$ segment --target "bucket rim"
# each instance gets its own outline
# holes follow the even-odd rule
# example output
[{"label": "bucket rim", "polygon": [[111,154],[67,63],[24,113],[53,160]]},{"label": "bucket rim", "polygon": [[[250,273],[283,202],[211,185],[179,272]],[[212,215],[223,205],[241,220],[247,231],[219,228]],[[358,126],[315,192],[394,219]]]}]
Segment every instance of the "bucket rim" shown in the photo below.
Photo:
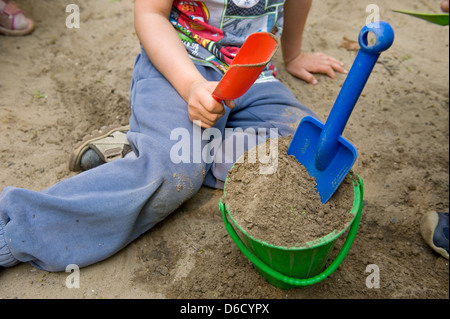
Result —
[{"label": "bucket rim", "polygon": [[353,185],[354,195],[353,205],[349,213],[353,218],[345,225],[343,229],[339,230],[335,230],[317,239],[310,241],[306,242],[306,246],[279,246],[268,243],[265,241],[258,239],[253,236],[249,234],[237,223],[233,217],[226,204],[222,200],[225,196],[227,178],[225,182],[224,190],[224,194],[220,201],[221,204],[232,221],[234,226],[238,228],[240,232],[252,240],[260,244],[269,248],[282,250],[291,252],[295,251],[299,251],[313,249],[317,248],[330,243],[336,240],[344,233],[346,232],[353,223],[359,211],[362,199],[362,195],[360,185],[363,183],[361,178],[357,173],[355,177],[352,173],[349,173],[349,176]]}]

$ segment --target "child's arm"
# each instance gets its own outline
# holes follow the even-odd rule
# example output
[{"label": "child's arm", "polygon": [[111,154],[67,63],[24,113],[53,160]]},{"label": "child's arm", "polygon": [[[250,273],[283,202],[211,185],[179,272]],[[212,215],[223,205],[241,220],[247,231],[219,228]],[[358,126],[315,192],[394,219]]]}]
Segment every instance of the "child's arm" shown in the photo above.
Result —
[{"label": "child's arm", "polygon": [[293,75],[315,85],[318,82],[312,73],[324,73],[334,79],[336,76],[335,71],[342,73],[347,73],[341,62],[322,53],[302,53],[302,41],[304,29],[309,11],[311,6],[312,0],[286,0],[284,7],[284,28],[281,42],[284,60],[287,71]]},{"label": "child's arm", "polygon": [[[137,35],[150,59],[154,65],[172,85],[180,95],[188,104],[188,112],[191,120],[201,120],[203,127],[212,127],[216,122],[225,112],[223,105],[212,98],[212,93],[218,82],[208,82],[199,72],[189,57],[176,31],[169,21],[169,17],[172,6],[173,0],[135,0],[135,27]],[[232,106],[230,102],[226,105]]]}]

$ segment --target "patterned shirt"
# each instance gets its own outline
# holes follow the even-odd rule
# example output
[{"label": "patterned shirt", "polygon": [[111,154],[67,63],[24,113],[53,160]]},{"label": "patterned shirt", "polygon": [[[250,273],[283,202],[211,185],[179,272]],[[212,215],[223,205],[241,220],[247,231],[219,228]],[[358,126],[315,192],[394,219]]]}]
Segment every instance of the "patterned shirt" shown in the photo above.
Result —
[{"label": "patterned shirt", "polygon": [[[170,17],[170,21],[176,29],[190,56],[194,63],[211,66],[220,72],[224,73],[240,48],[250,34],[257,32],[270,32],[281,37],[283,22],[283,7],[285,0],[216,0],[190,1],[174,0]],[[268,67],[273,72],[274,68],[272,64]]]}]

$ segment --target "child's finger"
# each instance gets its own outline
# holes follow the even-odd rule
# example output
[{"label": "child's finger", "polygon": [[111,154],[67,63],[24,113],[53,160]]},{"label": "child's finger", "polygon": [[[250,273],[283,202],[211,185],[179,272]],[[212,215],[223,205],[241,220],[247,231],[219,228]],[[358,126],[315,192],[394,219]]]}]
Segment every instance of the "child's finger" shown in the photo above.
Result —
[{"label": "child's finger", "polygon": [[324,73],[328,75],[330,78],[335,79],[336,79],[336,73],[334,71],[333,67],[329,65],[324,71]]},{"label": "child's finger", "polygon": [[235,103],[234,100],[226,100],[224,101],[225,105],[226,105],[230,108],[234,108],[235,107]]},{"label": "child's finger", "polygon": [[201,127],[205,128],[209,128],[215,125],[216,121],[217,120],[211,119],[206,115],[204,114],[200,114],[197,116],[193,116],[191,119],[191,121],[197,120],[201,121]]},{"label": "child's finger", "polygon": [[202,121],[201,127],[208,128],[214,126],[217,121],[225,114],[225,110],[224,106],[220,103],[215,101],[207,105],[206,106],[200,103],[190,105],[188,111],[189,117],[191,121],[198,120]]},{"label": "child's finger", "polygon": [[329,61],[334,65],[337,64],[335,65],[340,65],[342,68],[344,65],[344,63],[337,59],[332,57],[329,57]]},{"label": "child's finger", "polygon": [[344,67],[344,63],[343,63],[337,59],[330,56],[327,56],[327,61],[326,63],[332,67],[334,71],[336,71],[342,73],[348,73],[348,72]]},{"label": "child's finger", "polygon": [[208,113],[221,116],[225,114],[225,110],[223,104],[213,99],[211,99],[209,104],[202,105],[203,109]]},{"label": "child's finger", "polygon": [[340,73],[347,74],[348,72],[339,61],[338,63],[334,63],[332,64],[332,68],[336,71]]},{"label": "child's finger", "polygon": [[309,83],[314,85],[318,83],[318,82],[314,75],[306,70],[307,69],[301,69],[298,74],[298,77]]},{"label": "child's finger", "polygon": [[189,113],[189,117],[192,122],[196,121],[200,121],[201,127],[204,128],[208,128],[212,127],[215,123],[216,122],[211,121],[208,119],[200,115],[197,115]]}]

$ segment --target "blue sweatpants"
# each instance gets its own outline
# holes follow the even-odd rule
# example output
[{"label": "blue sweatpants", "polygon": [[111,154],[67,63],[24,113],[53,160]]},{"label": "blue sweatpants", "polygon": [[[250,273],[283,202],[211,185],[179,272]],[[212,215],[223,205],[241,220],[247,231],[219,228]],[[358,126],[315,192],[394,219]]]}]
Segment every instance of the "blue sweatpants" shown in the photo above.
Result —
[{"label": "blue sweatpants", "polygon": [[[89,265],[110,257],[165,218],[198,191],[202,185],[221,188],[232,163],[240,154],[224,154],[233,148],[211,148],[211,139],[202,135],[206,131],[193,124],[188,117],[187,104],[152,64],[144,50],[137,57],[133,73],[130,99],[132,111],[128,139],[136,155],[105,164],[62,181],[40,192],[7,186],[0,195],[0,266],[12,266],[20,262],[29,262],[38,268],[50,271],[64,271],[69,264],[75,264],[81,267]],[[311,111],[299,103],[291,92],[278,80],[257,83],[242,97],[236,100],[236,107],[231,110],[227,108],[226,113],[208,133],[213,133],[214,141],[233,141],[233,135],[249,135],[265,128],[269,137],[270,129],[275,129],[279,136],[293,134],[299,121],[306,115],[314,115]],[[220,81],[221,75],[209,67],[197,66],[205,78],[212,81]],[[246,148],[251,147],[252,142],[246,142]]]}]

